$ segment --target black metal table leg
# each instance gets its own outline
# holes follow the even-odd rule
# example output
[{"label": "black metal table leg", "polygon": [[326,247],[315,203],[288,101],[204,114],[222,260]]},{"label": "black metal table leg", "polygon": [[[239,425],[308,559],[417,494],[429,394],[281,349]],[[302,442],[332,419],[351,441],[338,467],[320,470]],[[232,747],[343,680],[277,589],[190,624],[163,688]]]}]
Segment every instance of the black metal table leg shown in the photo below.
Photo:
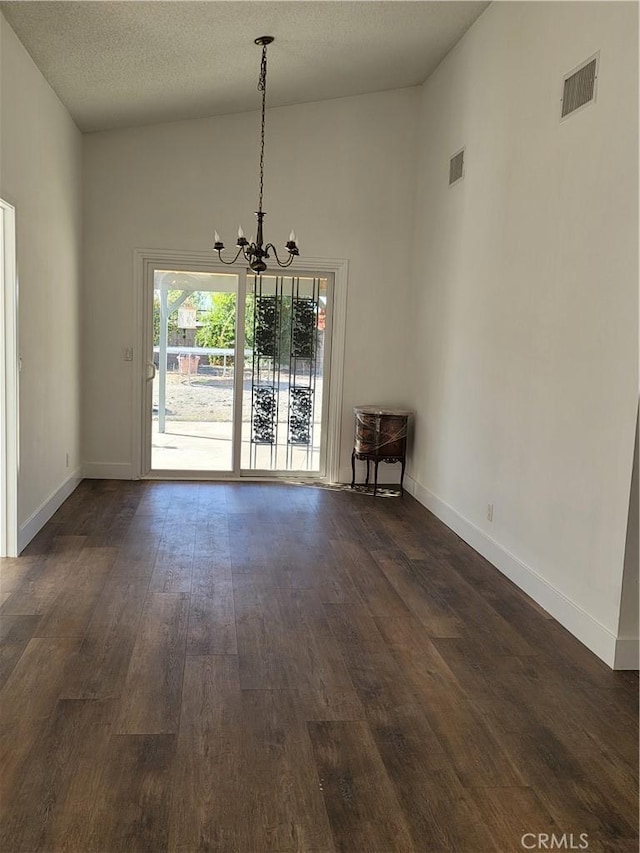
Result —
[{"label": "black metal table leg", "polygon": [[355,483],[355,448],[354,450],[351,457],[352,475],[351,487],[353,490]]}]

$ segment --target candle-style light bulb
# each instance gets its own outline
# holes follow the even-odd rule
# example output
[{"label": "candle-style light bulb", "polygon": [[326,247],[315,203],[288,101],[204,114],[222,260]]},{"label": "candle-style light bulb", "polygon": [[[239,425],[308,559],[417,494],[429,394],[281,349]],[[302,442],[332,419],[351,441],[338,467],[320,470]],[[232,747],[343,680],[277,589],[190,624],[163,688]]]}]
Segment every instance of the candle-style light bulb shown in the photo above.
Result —
[{"label": "candle-style light bulb", "polygon": [[291,257],[299,255],[299,251],[296,242],[296,238],[295,231],[292,230],[286,243],[285,246]]},{"label": "candle-style light bulb", "polygon": [[238,226],[238,233],[236,245],[241,248],[246,247],[247,243],[242,226]]},{"label": "candle-style light bulb", "polygon": [[221,242],[220,236],[217,231],[214,231],[214,243],[218,243]]}]

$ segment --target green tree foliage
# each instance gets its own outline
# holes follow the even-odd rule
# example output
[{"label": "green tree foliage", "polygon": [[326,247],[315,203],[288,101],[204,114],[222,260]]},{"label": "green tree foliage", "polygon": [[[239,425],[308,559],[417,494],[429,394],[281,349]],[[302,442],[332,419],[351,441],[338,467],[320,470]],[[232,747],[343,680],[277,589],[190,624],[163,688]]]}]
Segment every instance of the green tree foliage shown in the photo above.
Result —
[{"label": "green tree foliage", "polygon": [[245,304],[245,348],[252,348],[254,343],[254,330],[255,326],[254,309],[254,298],[253,294],[247,294]]},{"label": "green tree foliage", "polygon": [[235,342],[236,298],[235,293],[218,292],[212,294],[210,310],[204,318],[204,324],[198,331],[196,335],[197,346],[208,347],[231,348]]}]

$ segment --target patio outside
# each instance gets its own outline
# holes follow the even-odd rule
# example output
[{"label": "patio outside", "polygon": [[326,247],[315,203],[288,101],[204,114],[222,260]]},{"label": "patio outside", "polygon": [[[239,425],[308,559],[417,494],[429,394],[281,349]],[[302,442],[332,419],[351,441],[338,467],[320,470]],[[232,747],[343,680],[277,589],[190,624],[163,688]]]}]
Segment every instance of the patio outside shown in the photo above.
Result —
[{"label": "patio outside", "polygon": [[[169,360],[166,376],[165,431],[160,433],[158,421],[159,389],[159,373],[153,381],[152,470],[219,471],[232,471],[233,399],[233,358],[227,358],[227,365],[209,364],[207,356],[200,356],[198,361],[188,355],[189,348],[184,348],[185,352],[182,356],[177,352]],[[255,465],[250,463],[251,370],[248,359],[243,372],[243,397],[241,465],[243,469],[251,468],[284,470],[287,453],[287,412],[281,405],[278,415],[278,441],[273,453],[277,453],[277,465],[273,466],[271,446],[260,445],[256,447]],[[289,447],[289,469],[296,471],[318,471],[320,464],[320,448],[317,440],[309,451],[304,447]],[[314,436],[319,437],[321,421],[322,378],[318,378],[316,388],[318,402],[314,418]],[[285,399],[289,383],[288,371],[282,369],[280,387]]]}]

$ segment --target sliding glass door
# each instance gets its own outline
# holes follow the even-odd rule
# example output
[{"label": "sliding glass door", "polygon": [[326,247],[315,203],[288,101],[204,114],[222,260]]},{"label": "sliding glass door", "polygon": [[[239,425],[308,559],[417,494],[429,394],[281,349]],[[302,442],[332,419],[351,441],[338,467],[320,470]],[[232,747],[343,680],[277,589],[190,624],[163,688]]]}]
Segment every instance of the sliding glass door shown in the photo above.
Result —
[{"label": "sliding glass door", "polygon": [[146,377],[144,391],[144,447],[143,476],[256,476],[321,477],[325,474],[326,434],[331,329],[332,277],[308,274],[254,276],[237,269],[223,271],[167,265],[151,268],[147,291]]}]

